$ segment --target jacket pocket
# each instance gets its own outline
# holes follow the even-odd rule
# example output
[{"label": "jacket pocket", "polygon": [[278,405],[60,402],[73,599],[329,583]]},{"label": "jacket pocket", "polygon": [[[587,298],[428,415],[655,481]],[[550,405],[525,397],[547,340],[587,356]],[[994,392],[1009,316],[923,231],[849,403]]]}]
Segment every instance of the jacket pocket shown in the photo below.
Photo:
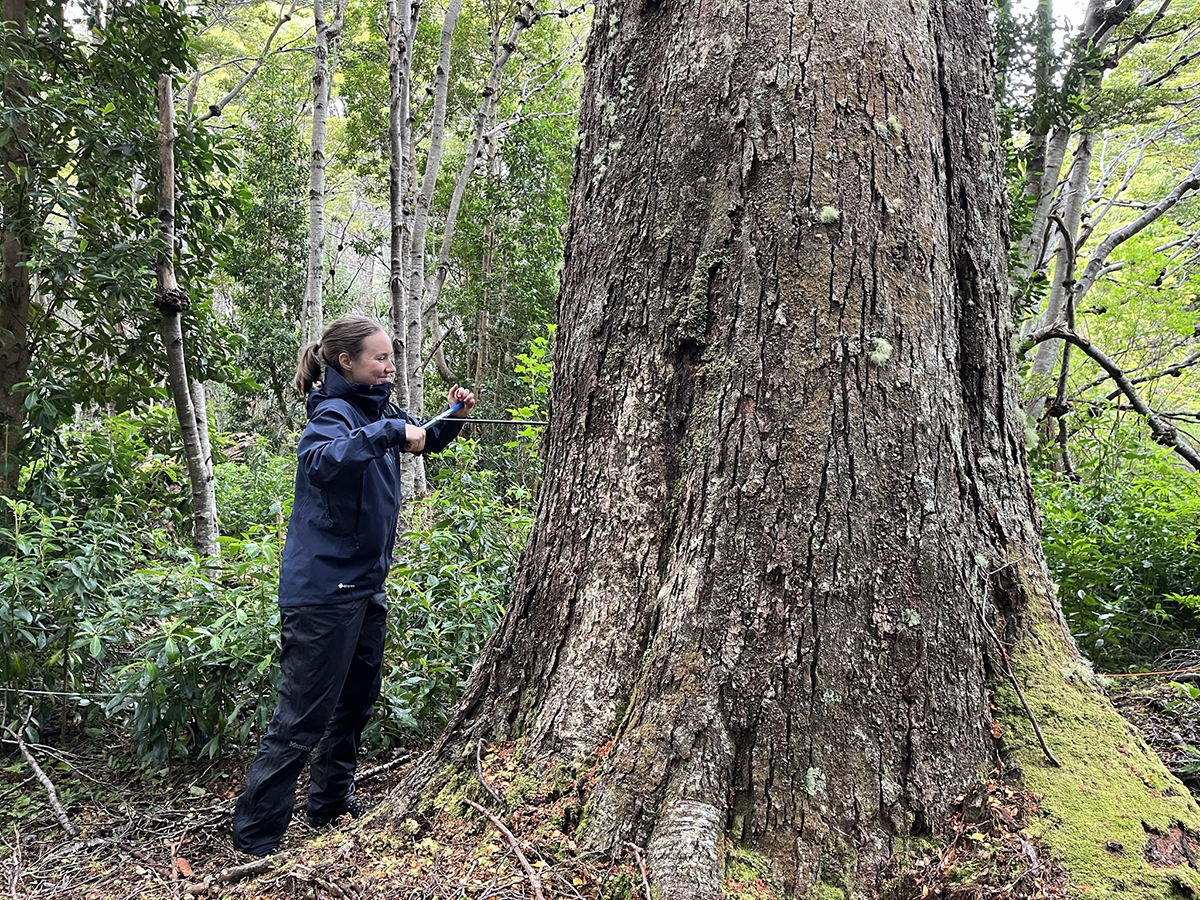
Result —
[{"label": "jacket pocket", "polygon": [[361,479],[358,491],[350,496],[346,496],[348,492],[340,492],[332,493],[322,488],[321,492],[324,530],[329,534],[335,547],[344,550],[355,549],[358,545],[358,501],[361,497]]}]

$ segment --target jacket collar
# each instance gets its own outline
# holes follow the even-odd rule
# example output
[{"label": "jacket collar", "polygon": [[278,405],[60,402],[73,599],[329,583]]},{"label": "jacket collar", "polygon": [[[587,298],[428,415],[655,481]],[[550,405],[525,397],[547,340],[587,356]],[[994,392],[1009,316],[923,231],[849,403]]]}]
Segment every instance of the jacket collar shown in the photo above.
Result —
[{"label": "jacket collar", "polygon": [[346,400],[374,418],[378,418],[383,415],[390,402],[392,387],[391,383],[372,385],[348,382],[334,367],[327,367],[321,387],[310,392],[306,402],[307,413],[309,418],[313,416],[321,403],[328,399],[336,398]]}]

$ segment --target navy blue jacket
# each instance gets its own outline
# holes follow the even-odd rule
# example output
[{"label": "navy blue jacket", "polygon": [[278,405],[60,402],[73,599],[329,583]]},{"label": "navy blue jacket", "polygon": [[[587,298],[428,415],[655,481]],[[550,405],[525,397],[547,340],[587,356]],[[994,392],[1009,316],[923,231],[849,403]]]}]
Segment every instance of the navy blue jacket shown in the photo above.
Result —
[{"label": "navy blue jacket", "polygon": [[[295,493],[281,566],[278,601],[284,607],[339,603],[360,599],[382,592],[391,561],[401,497],[399,456],[405,443],[406,425],[420,423],[389,402],[390,386],[349,383],[331,367],[321,388],[310,393],[307,401],[308,423],[299,441]],[[429,427],[423,452],[437,452],[450,443],[461,429],[461,420],[450,418]]]}]

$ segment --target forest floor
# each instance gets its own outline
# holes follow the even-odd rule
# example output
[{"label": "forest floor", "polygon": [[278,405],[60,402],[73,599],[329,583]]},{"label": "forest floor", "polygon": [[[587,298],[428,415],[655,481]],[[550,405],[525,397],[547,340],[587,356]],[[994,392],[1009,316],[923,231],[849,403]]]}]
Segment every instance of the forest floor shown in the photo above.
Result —
[{"label": "forest floor", "polygon": [[[28,748],[56,789],[75,835],[67,835],[45,788],[10,741],[5,741],[0,767],[0,896],[15,899],[113,900],[215,896],[246,898],[470,898],[474,900],[648,898],[641,849],[629,844],[616,859],[582,855],[571,839],[594,770],[547,773],[540,783],[519,770],[512,748],[493,748],[480,758],[479,775],[497,801],[494,821],[485,813],[453,814],[370,827],[314,831],[295,819],[277,856],[260,861],[233,851],[229,838],[230,813],[250,759],[244,757],[175,765],[156,776],[139,773],[119,747],[95,747],[90,751],[66,751],[41,744]],[[943,824],[940,845],[897,860],[894,888],[897,898],[1066,898],[1065,878],[1024,828],[1037,813],[1038,799],[998,771]],[[1138,728],[1167,765],[1200,798],[1200,702],[1184,698],[1169,684],[1122,683],[1111,694],[1115,706]],[[397,787],[416,759],[404,752],[362,764],[357,782],[360,798],[373,807]],[[753,857],[731,846],[727,896],[741,900],[764,900],[782,895]]]}]

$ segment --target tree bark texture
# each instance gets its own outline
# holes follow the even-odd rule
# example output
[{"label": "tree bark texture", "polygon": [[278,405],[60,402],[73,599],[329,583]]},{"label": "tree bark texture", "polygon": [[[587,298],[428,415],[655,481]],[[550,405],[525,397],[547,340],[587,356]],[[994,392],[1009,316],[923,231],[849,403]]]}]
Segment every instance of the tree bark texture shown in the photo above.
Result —
[{"label": "tree bark texture", "polygon": [[211,453],[207,433],[207,416],[203,386],[190,380],[186,368],[182,322],[182,314],[188,307],[187,295],[177,284],[173,262],[175,239],[174,101],[171,75],[160,75],[158,82],[160,169],[158,204],[162,246],[156,264],[158,295],[156,303],[162,314],[161,330],[168,363],[168,377],[183,441],[193,502],[194,545],[198,554],[212,558],[220,557],[219,534]]},{"label": "tree bark texture", "polygon": [[995,576],[1019,559],[1041,583],[1038,614],[1052,645],[1074,658],[1046,589],[1014,388],[1000,156],[993,106],[987,4],[981,0],[896,4],[616,0],[597,4],[587,55],[579,147],[559,306],[545,480],[536,522],[520,563],[507,616],[475,668],[445,735],[412,776],[410,789],[438,780],[472,741],[521,738],[532,757],[580,757],[613,741],[588,809],[585,843],[607,849],[628,841],[647,847],[652,885],[666,898],[719,898],[726,836],[765,855],[791,891],[803,896],[823,885],[843,896],[874,896],[882,864],[906,836],[930,833],[958,792],[991,762],[983,608],[987,596],[1010,616],[1028,599],[1019,579]]},{"label": "tree bark texture", "polygon": [[[17,117],[11,138],[0,151],[0,179],[6,180],[0,212],[0,497],[14,497],[20,473],[19,451],[25,418],[24,391],[16,387],[26,380],[31,357],[28,339],[28,321],[32,289],[29,268],[29,242],[33,227],[33,210],[28,191],[14,171],[25,167],[24,143],[30,139],[27,126]],[[25,56],[27,14],[25,0],[4,0],[0,9],[0,20],[6,27],[5,54],[15,61]],[[27,103],[27,85],[16,72],[7,72],[0,88],[0,105],[16,109]]]}]

